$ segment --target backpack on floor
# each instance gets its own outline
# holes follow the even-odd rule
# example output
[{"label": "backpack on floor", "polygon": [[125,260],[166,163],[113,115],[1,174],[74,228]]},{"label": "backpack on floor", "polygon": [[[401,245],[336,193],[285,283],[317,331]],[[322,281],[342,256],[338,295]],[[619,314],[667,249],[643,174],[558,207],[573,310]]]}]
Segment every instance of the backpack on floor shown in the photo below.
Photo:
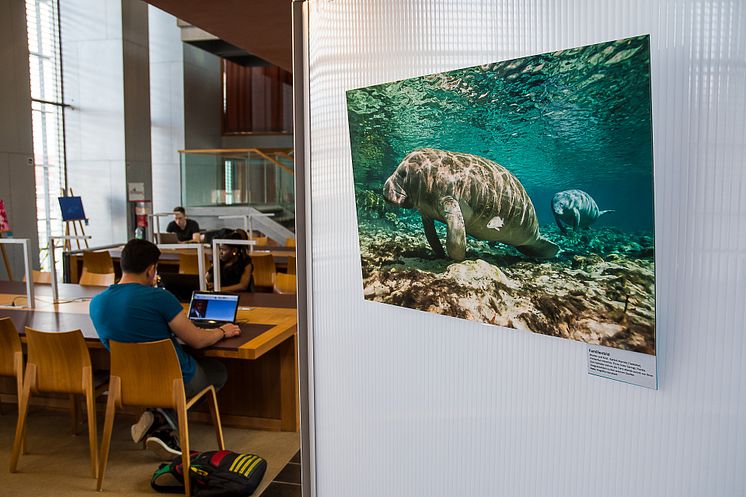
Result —
[{"label": "backpack on floor", "polygon": [[[221,451],[191,452],[190,469],[191,492],[194,497],[243,497],[250,496],[260,484],[266,470],[267,464],[263,458],[253,454],[241,454],[226,450]],[[151,480],[151,487],[158,492],[175,493],[184,493],[182,460],[180,455],[170,463],[161,464],[154,474]]]}]

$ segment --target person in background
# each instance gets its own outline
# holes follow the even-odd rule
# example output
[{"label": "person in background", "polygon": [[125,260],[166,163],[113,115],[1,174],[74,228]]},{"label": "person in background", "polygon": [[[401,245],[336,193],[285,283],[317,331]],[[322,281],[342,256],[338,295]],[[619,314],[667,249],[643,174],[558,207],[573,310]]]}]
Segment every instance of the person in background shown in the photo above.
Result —
[{"label": "person in background", "polygon": [[[215,329],[203,329],[196,326],[190,321],[178,300],[166,290],[154,287],[157,277],[157,264],[161,253],[157,246],[146,240],[133,239],[126,244],[121,254],[121,267],[123,275],[118,284],[112,285],[91,300],[90,307],[90,316],[99,337],[104,346],[109,350],[109,340],[129,343],[148,342],[171,339],[182,371],[187,399],[211,384],[219,391],[227,380],[227,371],[223,363],[215,359],[204,357],[196,358],[186,352],[176,338],[195,350],[211,346],[224,338],[234,337],[240,335],[240,328],[234,324],[225,324]],[[146,439],[146,446],[164,460],[170,460],[181,453],[176,430],[176,414],[171,410],[165,409],[151,410],[145,411],[138,422],[130,428],[132,437],[136,444]]]},{"label": "person in background", "polygon": [[[220,275],[221,291],[228,292],[235,292],[250,291],[252,268],[250,257],[246,251],[246,246],[227,245],[221,244],[219,248],[220,256]],[[225,239],[234,240],[246,240],[249,238],[243,230],[237,230],[225,236]],[[211,265],[206,275],[207,285],[209,289],[213,289],[213,268]]]},{"label": "person in background", "polygon": [[174,220],[169,223],[166,229],[167,232],[176,234],[179,241],[184,242],[192,241],[196,232],[198,234],[200,230],[199,225],[196,221],[187,218],[185,210],[183,207],[179,206],[173,209]]}]

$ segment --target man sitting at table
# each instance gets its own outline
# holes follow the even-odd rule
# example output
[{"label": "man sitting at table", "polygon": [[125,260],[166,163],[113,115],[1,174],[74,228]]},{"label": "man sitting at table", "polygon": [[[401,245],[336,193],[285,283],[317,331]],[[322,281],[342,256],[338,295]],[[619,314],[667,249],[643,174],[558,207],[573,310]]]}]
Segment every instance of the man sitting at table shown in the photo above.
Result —
[{"label": "man sitting at table", "polygon": [[[157,265],[161,251],[153,244],[145,240],[132,239],[126,244],[121,254],[121,267],[123,275],[118,284],[112,285],[93,299],[90,304],[90,316],[102,343],[108,349],[110,339],[121,342],[151,342],[168,338],[172,340],[182,371],[187,399],[211,384],[218,390],[226,383],[227,373],[225,366],[215,358],[196,358],[188,354],[176,339],[180,339],[194,349],[209,347],[224,338],[240,335],[240,328],[234,324],[227,324],[215,329],[200,329],[190,321],[178,300],[166,290],[154,287],[157,277]],[[181,454],[177,438],[176,415],[172,410],[154,410],[148,409],[131,429],[132,438],[137,443],[146,438],[146,446],[166,461]]]},{"label": "man sitting at table", "polygon": [[187,218],[184,207],[178,206],[173,209],[174,220],[169,223],[166,229],[167,232],[176,234],[179,241],[182,242],[187,242],[193,240],[195,234],[200,232],[199,224],[195,221]]}]

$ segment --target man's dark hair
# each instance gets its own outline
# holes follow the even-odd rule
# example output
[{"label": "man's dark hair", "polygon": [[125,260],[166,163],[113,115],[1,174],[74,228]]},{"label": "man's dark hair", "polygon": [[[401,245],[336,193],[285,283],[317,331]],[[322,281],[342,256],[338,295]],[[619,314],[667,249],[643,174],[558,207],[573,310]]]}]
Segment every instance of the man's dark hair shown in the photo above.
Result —
[{"label": "man's dark hair", "polygon": [[179,212],[182,214],[186,215],[186,213],[184,207],[180,206],[176,206],[178,207],[174,207],[173,212]]},{"label": "man's dark hair", "polygon": [[131,239],[122,250],[120,264],[122,271],[126,273],[137,274],[143,273],[149,266],[157,263],[161,254],[161,252],[156,245],[146,240],[136,239]]}]

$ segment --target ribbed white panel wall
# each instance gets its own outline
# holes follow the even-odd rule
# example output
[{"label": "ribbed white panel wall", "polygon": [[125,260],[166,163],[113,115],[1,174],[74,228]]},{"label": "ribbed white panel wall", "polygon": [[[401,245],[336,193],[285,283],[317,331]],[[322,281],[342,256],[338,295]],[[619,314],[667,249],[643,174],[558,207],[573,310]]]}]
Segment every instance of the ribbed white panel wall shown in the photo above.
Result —
[{"label": "ribbed white panel wall", "polygon": [[[746,1],[624,0],[311,0],[309,14],[311,205],[313,248],[313,389],[317,496],[324,497],[393,496],[596,496],[746,496],[746,9]],[[653,391],[586,375],[584,344],[484,325],[364,301],[362,294],[345,90],[414,76],[647,33],[651,34],[656,210],[659,391]]]}]

